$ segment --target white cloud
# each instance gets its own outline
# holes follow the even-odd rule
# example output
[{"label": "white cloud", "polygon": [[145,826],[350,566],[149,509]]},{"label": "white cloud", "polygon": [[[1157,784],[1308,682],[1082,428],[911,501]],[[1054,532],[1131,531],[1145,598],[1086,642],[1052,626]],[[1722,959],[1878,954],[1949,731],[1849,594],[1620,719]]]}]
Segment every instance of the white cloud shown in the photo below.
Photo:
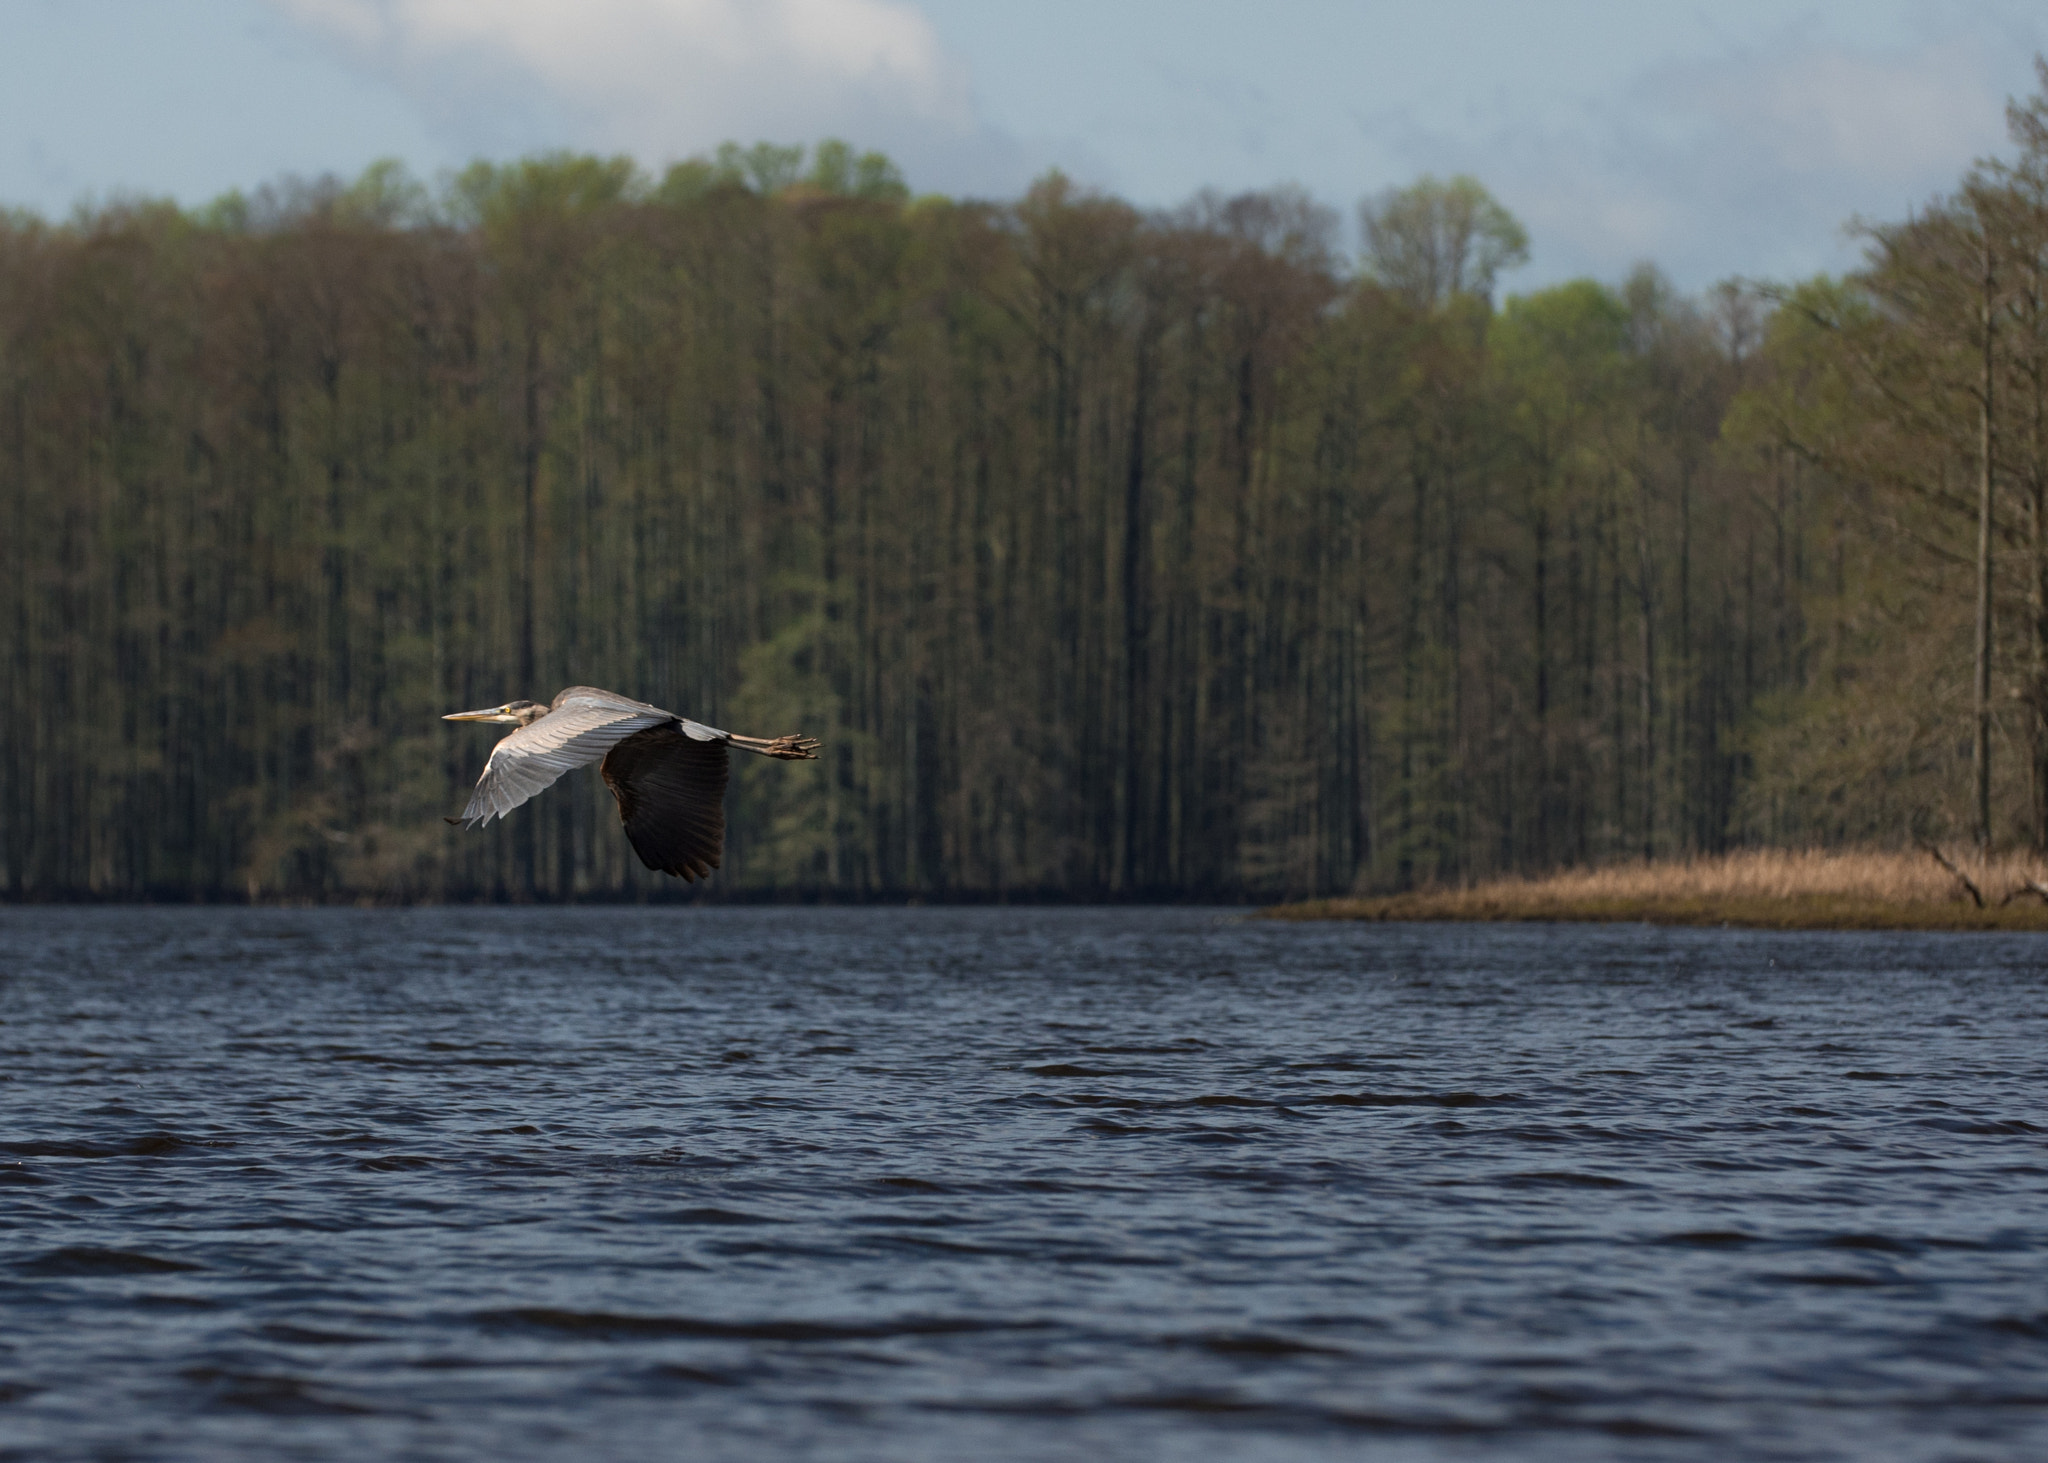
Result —
[{"label": "white cloud", "polygon": [[1739,56],[1708,64],[1668,68],[1642,89],[1642,99],[1710,119],[1726,140],[1738,140],[1744,152],[1787,173],[1846,175],[1875,182],[1913,185],[2002,140],[2002,94],[1992,82],[1980,50],[1954,45],[1891,55],[1815,49],[1786,56]]},{"label": "white cloud", "polygon": [[2004,106],[2015,68],[1984,36],[1891,49],[1860,48],[1791,30],[1753,48],[1649,67],[1612,92],[1546,124],[1498,114],[1479,136],[1412,130],[1399,149],[1424,167],[1478,172],[1531,229],[1537,274],[1547,281],[1576,272],[1617,279],[1636,260],[1653,259],[1688,287],[1700,287],[1727,271],[1783,276],[1854,265],[1860,247],[1843,233],[1850,218],[1892,219],[1957,185],[1973,158],[2005,151]]},{"label": "white cloud", "polygon": [[946,53],[924,15],[900,0],[265,0],[393,80],[459,147],[496,154],[562,146],[626,151],[653,165],[702,152],[725,140],[809,142],[831,134],[896,153],[925,187],[950,181],[919,176],[918,163],[972,155],[983,165],[1005,145],[976,122],[964,68]]}]

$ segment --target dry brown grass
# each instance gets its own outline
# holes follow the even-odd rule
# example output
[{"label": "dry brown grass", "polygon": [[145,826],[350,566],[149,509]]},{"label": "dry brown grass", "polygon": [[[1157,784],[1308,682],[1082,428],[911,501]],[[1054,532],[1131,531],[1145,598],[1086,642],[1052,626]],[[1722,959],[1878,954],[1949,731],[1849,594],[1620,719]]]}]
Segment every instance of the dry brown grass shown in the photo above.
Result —
[{"label": "dry brown grass", "polygon": [[1750,850],[1717,857],[1572,870],[1541,878],[1509,878],[1457,889],[1426,890],[1387,896],[1312,901],[1267,909],[1266,916],[1292,919],[1614,921],[1794,928],[2048,929],[2048,864],[2032,854],[1977,855],[1955,847],[1943,852],[1981,892],[1985,904],[1979,908],[1958,878],[1926,851],[1846,850]]}]

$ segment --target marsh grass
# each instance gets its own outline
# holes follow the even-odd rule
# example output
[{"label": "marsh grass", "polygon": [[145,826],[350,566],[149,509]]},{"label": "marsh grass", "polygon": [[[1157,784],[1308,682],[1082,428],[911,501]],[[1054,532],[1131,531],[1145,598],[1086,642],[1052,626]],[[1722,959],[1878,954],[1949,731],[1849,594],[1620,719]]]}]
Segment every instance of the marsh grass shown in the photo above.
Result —
[{"label": "marsh grass", "polygon": [[1272,918],[1460,921],[1619,921],[1774,928],[1977,929],[2048,930],[2048,897],[2033,885],[2048,886],[2048,862],[2029,852],[1981,856],[1958,847],[1942,851],[1981,892],[1984,904],[1978,908],[1959,878],[1924,850],[1747,850],[1716,857],[1570,870],[1539,878],[1507,878],[1459,888],[1428,889],[1393,895],[1308,901],[1263,910]]}]

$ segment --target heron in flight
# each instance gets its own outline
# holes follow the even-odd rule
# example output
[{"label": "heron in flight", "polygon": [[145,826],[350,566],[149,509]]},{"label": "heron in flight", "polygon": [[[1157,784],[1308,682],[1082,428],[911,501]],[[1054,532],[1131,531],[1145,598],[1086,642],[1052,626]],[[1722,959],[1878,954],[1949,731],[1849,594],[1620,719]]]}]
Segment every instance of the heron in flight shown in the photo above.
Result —
[{"label": "heron in flight", "polygon": [[445,820],[475,828],[505,815],[558,780],[566,771],[601,759],[600,774],[617,801],[628,838],[645,867],[693,881],[721,865],[724,829],[723,796],[728,778],[728,745],[782,760],[815,760],[816,740],[796,735],[765,739],[742,736],[700,724],[669,711],[598,688],[579,686],[562,690],[549,705],[519,699],[494,708],[445,715],[444,720],[510,724],[517,729],[496,744],[462,816]]}]

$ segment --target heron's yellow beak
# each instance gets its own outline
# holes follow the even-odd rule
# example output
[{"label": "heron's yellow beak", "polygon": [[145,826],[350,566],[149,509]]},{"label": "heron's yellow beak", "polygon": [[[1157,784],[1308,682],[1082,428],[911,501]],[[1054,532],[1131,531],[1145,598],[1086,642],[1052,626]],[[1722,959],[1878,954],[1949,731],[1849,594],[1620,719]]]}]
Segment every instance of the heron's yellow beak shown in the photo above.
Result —
[{"label": "heron's yellow beak", "polygon": [[443,715],[443,720],[474,722],[516,723],[519,718],[512,713],[507,705],[500,707]]}]

